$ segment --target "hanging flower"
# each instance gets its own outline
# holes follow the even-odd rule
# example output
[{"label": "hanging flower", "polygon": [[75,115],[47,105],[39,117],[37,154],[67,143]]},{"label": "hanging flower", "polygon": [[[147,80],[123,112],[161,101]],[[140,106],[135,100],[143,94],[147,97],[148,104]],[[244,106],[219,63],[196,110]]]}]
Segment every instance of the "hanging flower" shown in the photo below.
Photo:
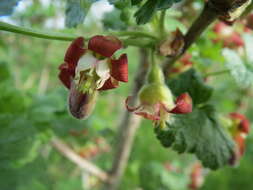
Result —
[{"label": "hanging flower", "polygon": [[113,54],[122,47],[122,42],[115,37],[111,36],[102,36],[98,35],[91,38],[88,43],[88,47],[85,47],[84,38],[80,37],[74,40],[68,48],[64,58],[64,63],[60,65],[59,70],[60,68],[59,78],[66,87],[70,90],[69,103],[70,113],[77,118],[83,118],[88,116],[87,110],[90,114],[92,106],[88,104],[95,101],[97,90],[107,90],[112,89],[118,87],[119,82],[128,82],[128,67],[127,54],[122,54],[117,60]]},{"label": "hanging flower", "polygon": [[158,66],[153,66],[148,76],[148,83],[142,87],[138,94],[139,100],[139,106],[133,107],[129,106],[131,98],[130,95],[126,100],[126,107],[128,111],[133,112],[137,115],[139,115],[147,119],[152,120],[159,125],[164,125],[169,118],[170,114],[184,114],[188,113],[192,111],[192,100],[188,93],[184,93],[178,97],[175,104],[173,100],[173,96],[170,90],[164,83],[163,74]]},{"label": "hanging flower", "polygon": [[203,185],[204,181],[204,173],[203,169],[204,170],[202,166],[199,162],[198,162],[194,164],[191,171],[190,176],[190,180],[191,182],[188,187],[190,187],[188,188],[192,190],[196,190],[198,189]]},{"label": "hanging flower", "polygon": [[247,135],[249,133],[250,129],[250,125],[249,121],[244,115],[234,112],[233,113],[229,113],[231,114],[229,115],[233,123],[233,127],[235,131],[235,133],[243,133]]},{"label": "hanging flower", "polygon": [[234,29],[230,26],[226,24],[223,22],[219,22],[215,24],[213,30],[217,35],[217,36],[218,37],[213,40],[215,43],[220,41],[223,42],[223,46],[225,47],[234,48],[238,47],[242,47],[244,46],[244,42],[241,36],[238,32],[234,31]]},{"label": "hanging flower", "polygon": [[192,68],[193,62],[191,60],[192,57],[191,54],[187,53],[185,53],[180,60],[175,63],[171,69],[170,67],[169,74],[171,75],[168,75],[172,77],[178,74],[186,71],[191,68]]},{"label": "hanging flower", "polygon": [[244,115],[234,112],[229,114],[229,118],[230,118],[232,122],[232,126],[230,128],[230,132],[234,140],[236,147],[235,145],[234,153],[231,159],[230,158],[230,163],[231,165],[235,165],[240,159],[243,155],[245,151],[245,140],[250,130],[250,125],[249,121]]}]

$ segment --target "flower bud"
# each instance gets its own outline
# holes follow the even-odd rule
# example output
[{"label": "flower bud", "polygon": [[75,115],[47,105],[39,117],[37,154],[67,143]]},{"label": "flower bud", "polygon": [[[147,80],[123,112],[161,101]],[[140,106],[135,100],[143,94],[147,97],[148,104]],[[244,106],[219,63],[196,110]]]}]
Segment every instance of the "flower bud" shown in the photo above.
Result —
[{"label": "flower bud", "polygon": [[148,75],[148,83],[159,83],[163,84],[164,82],[164,75],[161,69],[157,64],[153,64],[150,69]]},{"label": "flower bud", "polygon": [[162,103],[170,109],[171,109],[174,107],[173,96],[170,90],[166,85],[157,83],[150,83],[152,84],[147,84],[140,90],[139,95],[139,99],[141,104],[148,104],[153,105],[157,103]]},{"label": "flower bud", "polygon": [[97,91],[95,90],[91,92],[87,91],[83,93],[83,92],[77,89],[74,81],[72,81],[69,96],[69,110],[70,112],[75,118],[80,119],[85,119],[89,117],[89,116],[92,112],[95,106],[97,94]]}]

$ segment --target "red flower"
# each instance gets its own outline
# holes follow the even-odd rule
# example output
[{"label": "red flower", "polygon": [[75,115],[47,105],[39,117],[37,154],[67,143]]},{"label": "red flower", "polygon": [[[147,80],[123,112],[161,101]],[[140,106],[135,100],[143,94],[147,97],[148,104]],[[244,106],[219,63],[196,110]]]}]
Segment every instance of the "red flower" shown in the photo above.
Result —
[{"label": "red flower", "polygon": [[231,113],[230,112],[230,117],[235,124],[238,132],[242,132],[243,133],[248,134],[250,130],[250,123],[248,119],[243,115],[235,112]]},{"label": "red flower", "polygon": [[169,88],[162,84],[156,83],[152,83],[144,86],[139,93],[139,95],[140,105],[135,107],[131,107],[130,108],[129,103],[131,96],[129,96],[126,100],[126,107],[128,111],[133,112],[137,115],[139,115],[147,119],[155,121],[161,124],[168,120],[170,118],[168,118],[170,113],[179,114],[183,114],[190,113],[192,110],[192,100],[190,96],[186,93],[183,94],[178,97],[176,101],[176,106],[173,101],[173,97]]},{"label": "red flower", "polygon": [[191,182],[188,187],[190,187],[188,188],[192,190],[196,190],[198,189],[203,185],[204,181],[203,167],[202,166],[200,163],[196,163],[195,165],[194,163],[190,176]]},{"label": "red flower", "polygon": [[126,54],[122,54],[118,59],[115,59],[114,53],[122,47],[121,43],[116,37],[110,36],[94,36],[89,40],[87,49],[86,47],[85,49],[84,38],[80,37],[74,40],[69,47],[66,52],[64,59],[64,63],[60,65],[59,70],[60,68],[59,78],[66,87],[70,90],[69,99],[69,109],[72,115],[78,119],[87,118],[92,111],[95,104],[96,98],[97,90],[107,90],[118,87],[119,81],[124,82],[128,82],[128,63]]},{"label": "red flower", "polygon": [[234,152],[230,160],[230,164],[233,165],[235,165],[240,159],[243,155],[245,150],[245,140],[250,130],[250,125],[249,121],[244,115],[234,112],[235,113],[230,113],[229,116],[232,122],[232,126],[230,129],[232,136],[236,145],[234,149]]},{"label": "red flower", "polygon": [[93,88],[97,90],[106,90],[111,89],[117,87],[119,81],[124,82],[128,82],[128,63],[126,54],[121,55],[118,59],[113,58],[113,54],[122,47],[122,43],[116,37],[110,36],[100,36],[98,35],[91,38],[88,43],[88,48],[84,48],[84,38],[80,37],[74,40],[69,47],[65,55],[64,63],[59,66],[60,72],[59,77],[65,86],[70,89],[70,85],[72,80],[74,80],[78,88],[84,91]]},{"label": "red flower", "polygon": [[223,42],[223,46],[226,47],[234,48],[235,47],[240,47],[244,46],[244,42],[241,36],[238,32],[234,31],[232,27],[228,25],[223,22],[219,22],[215,24],[213,30],[217,35],[217,38],[213,40],[215,43],[220,41]]},{"label": "red flower", "polygon": [[174,74],[178,74],[184,72],[192,67],[193,63],[191,60],[192,57],[191,54],[187,53],[185,53],[181,59],[173,65],[173,67],[169,70],[170,76],[174,76]]}]

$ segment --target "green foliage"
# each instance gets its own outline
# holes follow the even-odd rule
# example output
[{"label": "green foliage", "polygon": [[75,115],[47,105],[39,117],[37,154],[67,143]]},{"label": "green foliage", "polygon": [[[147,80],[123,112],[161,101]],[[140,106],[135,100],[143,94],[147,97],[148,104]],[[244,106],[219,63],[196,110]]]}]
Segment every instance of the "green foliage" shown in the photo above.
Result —
[{"label": "green foliage", "polygon": [[103,19],[103,24],[105,28],[105,29],[122,30],[126,29],[127,27],[126,23],[122,21],[123,20],[118,18],[121,18],[122,11],[117,9],[114,9],[113,11],[106,13]]},{"label": "green foliage", "polygon": [[155,130],[157,137],[165,147],[172,147],[176,151],[180,153],[188,152],[193,153],[201,160],[204,166],[212,169],[216,169],[228,164],[229,161],[232,156],[234,145],[232,139],[222,127],[217,118],[217,114],[213,106],[205,103],[210,99],[213,89],[206,85],[196,71],[192,69],[182,74],[173,80],[169,81],[168,85],[171,89],[173,93],[177,96],[185,92],[188,92],[192,98],[194,103],[194,107],[193,112],[185,115],[175,115],[167,124],[167,128],[161,130],[158,126]]},{"label": "green foliage", "polygon": [[224,49],[223,52],[223,54],[226,60],[226,65],[230,71],[232,76],[233,76],[238,85],[245,88],[250,86],[251,84],[252,86],[253,78],[253,71],[249,70],[244,63],[244,62],[241,58],[235,51],[228,49]]},{"label": "green foliage", "polygon": [[98,0],[67,0],[65,15],[66,14],[65,24],[66,26],[72,28],[70,27],[75,27],[79,24],[81,24],[84,20],[87,13],[88,12],[91,5],[93,3]]},{"label": "green foliage", "polygon": [[[178,2],[182,0],[159,0],[155,1],[151,0],[147,0],[138,10],[135,14],[137,24],[144,24],[150,21],[151,17],[152,18],[156,11],[161,10],[167,9],[171,7],[173,4]],[[141,1],[136,2],[135,0],[134,4],[140,3]]]},{"label": "green foliage", "polygon": [[189,177],[185,174],[184,174],[179,171],[168,171],[165,166],[158,162],[152,161],[151,162],[141,165],[140,170],[139,168],[140,185],[143,189],[147,190],[151,190],[155,189],[160,190],[184,190],[186,186],[189,181]]},{"label": "green foliage", "polygon": [[175,96],[178,96],[183,93],[188,92],[191,97],[192,97],[194,105],[196,105],[204,103],[208,101],[212,95],[213,89],[204,82],[199,73],[195,72],[197,71],[193,69],[191,69],[188,71],[183,73],[175,78],[171,80],[167,80],[167,83],[169,87],[172,91]]},{"label": "green foliage", "polygon": [[[167,147],[171,147],[179,153],[185,153],[183,152],[193,153],[201,160],[203,165],[212,169],[217,169],[227,164],[232,156],[234,145],[232,140],[220,124],[217,119],[215,111],[213,107],[209,105],[206,105],[200,108],[195,108],[192,113],[185,115],[174,116],[174,121],[167,123],[167,129],[162,129],[156,128],[155,131],[159,140]],[[165,141],[165,143],[162,142]]]},{"label": "green foliage", "polygon": [[1,0],[0,3],[0,16],[2,16],[11,15],[15,7],[18,3],[18,2],[22,0]]}]

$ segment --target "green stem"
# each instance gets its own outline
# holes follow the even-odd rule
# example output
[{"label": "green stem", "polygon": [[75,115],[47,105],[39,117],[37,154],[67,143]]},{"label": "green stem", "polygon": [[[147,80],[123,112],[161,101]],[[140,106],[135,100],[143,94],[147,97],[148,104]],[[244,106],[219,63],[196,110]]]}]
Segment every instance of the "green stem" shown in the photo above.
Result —
[{"label": "green stem", "polygon": [[108,33],[113,35],[120,36],[124,36],[139,37],[145,37],[157,40],[158,38],[155,36],[146,32],[132,31],[122,31],[120,32],[110,32]]},{"label": "green stem", "polygon": [[230,73],[230,70],[226,69],[228,70],[224,70],[213,72],[208,73],[203,76],[205,77],[215,76],[219,75],[226,74]]},{"label": "green stem", "polygon": [[166,10],[163,10],[161,13],[159,23],[159,31],[161,36],[164,36],[165,32],[165,22]]},{"label": "green stem", "polygon": [[26,28],[25,27],[17,26],[3,22],[0,21],[0,30],[5,31],[21,34],[34,37],[46,39],[56,40],[67,41],[71,41],[75,39],[76,37],[77,36],[72,36],[59,34],[55,33],[42,32],[37,30]]}]

